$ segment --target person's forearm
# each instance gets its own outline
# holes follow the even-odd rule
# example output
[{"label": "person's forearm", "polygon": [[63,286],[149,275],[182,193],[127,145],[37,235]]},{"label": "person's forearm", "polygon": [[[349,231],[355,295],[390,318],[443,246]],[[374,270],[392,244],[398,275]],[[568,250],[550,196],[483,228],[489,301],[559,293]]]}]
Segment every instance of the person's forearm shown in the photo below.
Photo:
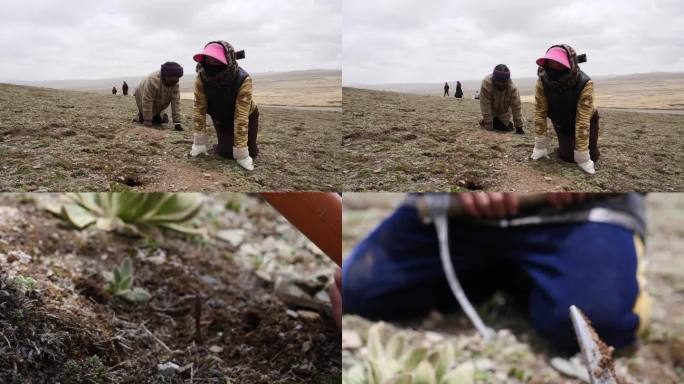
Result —
[{"label": "person's forearm", "polygon": [[143,117],[145,121],[151,121],[153,117],[154,99],[154,93],[150,90],[148,86],[144,86],[146,87],[142,91],[142,109]]},{"label": "person's forearm", "polygon": [[206,126],[207,102],[206,97],[203,91],[202,85],[200,80],[197,80],[195,86],[194,98],[193,115],[193,119],[194,129],[195,133],[206,134]]},{"label": "person's forearm", "polygon": [[590,120],[594,111],[593,98],[593,84],[590,80],[581,93],[577,108],[575,132],[575,150],[580,151],[587,151],[589,147]]},{"label": "person's forearm", "polygon": [[540,80],[538,80],[535,90],[535,111],[534,115],[535,137],[547,137],[547,122],[548,110],[547,101],[543,91],[543,86]]},{"label": "person's forearm", "polygon": [[240,88],[236,102],[235,108],[234,133],[234,146],[237,148],[247,148],[249,115],[252,102],[252,79],[248,77]]},{"label": "person's forearm", "polygon": [[180,95],[176,94],[172,100],[171,106],[172,110],[172,116],[173,122],[177,124],[181,123],[182,116],[181,112]]},{"label": "person's forearm", "polygon": [[481,88],[480,95],[480,107],[483,120],[485,124],[492,124],[493,120],[492,111],[491,100],[485,88]]},{"label": "person's forearm", "polygon": [[511,107],[514,119],[514,123],[515,127],[524,127],[525,123],[524,119],[522,115],[522,106],[520,96],[516,88],[512,96],[512,103]]}]

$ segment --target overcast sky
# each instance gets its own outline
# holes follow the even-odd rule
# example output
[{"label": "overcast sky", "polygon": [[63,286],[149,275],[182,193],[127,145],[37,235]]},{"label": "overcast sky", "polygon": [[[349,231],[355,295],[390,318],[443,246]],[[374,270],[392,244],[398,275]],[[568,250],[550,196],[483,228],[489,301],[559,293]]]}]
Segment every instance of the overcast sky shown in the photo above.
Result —
[{"label": "overcast sky", "polygon": [[580,53],[587,53],[589,61],[581,67],[590,75],[625,74],[661,71],[684,72],[684,2],[680,0],[572,0],[556,1],[518,0],[506,2],[496,0],[432,0],[426,1],[404,0],[344,0],[343,47],[344,84],[403,83],[481,79],[499,63],[509,64],[513,77],[536,77],[536,60],[553,44],[568,43]]},{"label": "overcast sky", "polygon": [[279,71],[306,69],[340,69],[342,64],[341,43],[342,16],[341,0],[163,0],[11,0],[0,4],[0,81],[19,80],[49,80],[114,77],[146,74],[155,70],[165,61],[179,61],[186,69],[194,72],[192,54],[200,52],[207,42],[220,39],[227,40],[238,49],[246,49],[247,59],[240,63],[250,72]]}]

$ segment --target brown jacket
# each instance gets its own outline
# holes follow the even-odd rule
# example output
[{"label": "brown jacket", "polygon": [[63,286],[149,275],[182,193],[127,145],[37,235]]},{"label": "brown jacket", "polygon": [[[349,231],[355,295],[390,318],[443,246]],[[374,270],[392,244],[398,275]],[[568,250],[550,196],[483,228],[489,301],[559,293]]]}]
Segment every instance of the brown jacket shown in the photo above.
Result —
[{"label": "brown jacket", "polygon": [[498,118],[503,124],[507,125],[513,117],[515,127],[524,127],[524,119],[522,115],[522,108],[519,91],[513,82],[509,80],[509,85],[504,91],[500,91],[494,87],[492,76],[490,73],[483,80],[481,84],[480,95],[480,105],[483,118],[485,124],[491,124],[494,118]]},{"label": "brown jacket", "polygon": [[143,80],[140,83],[134,94],[139,111],[142,113],[145,121],[151,121],[154,116],[160,113],[171,105],[173,122],[176,123],[181,123],[180,101],[180,96],[179,83],[172,87],[168,87],[164,85],[161,79],[161,71],[156,71]]}]

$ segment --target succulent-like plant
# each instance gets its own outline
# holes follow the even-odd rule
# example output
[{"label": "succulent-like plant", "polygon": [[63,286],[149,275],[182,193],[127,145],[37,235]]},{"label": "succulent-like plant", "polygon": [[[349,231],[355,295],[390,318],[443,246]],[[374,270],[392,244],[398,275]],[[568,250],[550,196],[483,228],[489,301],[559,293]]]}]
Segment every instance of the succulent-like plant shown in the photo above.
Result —
[{"label": "succulent-like plant", "polygon": [[126,229],[136,232],[150,233],[159,228],[165,228],[185,233],[198,234],[199,230],[187,225],[200,211],[202,204],[196,195],[180,193],[144,193],[122,192],[120,193],[75,193],[67,194],[59,201],[49,200],[43,201],[43,206],[49,211],[67,220],[73,225],[80,229],[93,225],[100,229],[109,231],[114,230]]},{"label": "succulent-like plant", "polygon": [[114,269],[113,273],[109,274],[105,274],[105,278],[109,280],[107,287],[107,291],[111,294],[132,302],[144,302],[150,299],[150,295],[148,291],[142,288],[137,287],[133,288],[134,272],[131,259],[126,257],[119,266]]},{"label": "succulent-like plant", "polygon": [[474,380],[474,366],[470,361],[459,365],[456,364],[456,354],[452,344],[446,343],[434,351],[430,351],[426,348],[413,346],[408,341],[403,332],[394,332],[385,343],[383,343],[384,323],[380,322],[373,325],[369,328],[367,342],[367,355],[362,364],[358,364],[343,372],[342,379],[343,384],[472,384]]}]

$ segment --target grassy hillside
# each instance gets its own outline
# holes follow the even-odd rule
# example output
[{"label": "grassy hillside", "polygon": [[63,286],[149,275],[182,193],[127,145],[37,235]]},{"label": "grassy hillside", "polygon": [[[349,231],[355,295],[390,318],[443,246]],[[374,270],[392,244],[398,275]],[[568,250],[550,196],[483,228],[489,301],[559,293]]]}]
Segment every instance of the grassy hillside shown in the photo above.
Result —
[{"label": "grassy hillside", "polygon": [[[339,190],[338,174],[340,167],[338,159],[341,137],[339,131],[341,114],[337,112],[299,111],[261,107],[260,155],[255,161],[256,170],[249,174],[232,161],[223,159],[214,154],[197,158],[188,157],[192,142],[192,101],[181,101],[185,132],[174,132],[170,124],[163,127],[145,128],[131,120],[138,114],[133,97],[6,85],[0,84],[0,156],[3,176],[0,180],[0,191],[95,191],[128,189],[141,190],[200,191],[223,190],[239,191],[288,190]],[[215,132],[209,124],[210,144],[216,144]]]},{"label": "grassy hillside", "polygon": [[684,191],[684,178],[681,171],[682,155],[682,130],[684,116],[678,115],[631,113],[619,111],[600,111],[601,123],[599,142],[602,157],[596,165],[597,172],[594,176],[585,175],[575,164],[562,162],[554,153],[549,160],[534,162],[529,159],[534,143],[532,125],[533,105],[525,103],[522,111],[527,120],[526,135],[483,131],[477,123],[480,116],[479,102],[474,100],[447,98],[347,88],[343,90],[344,100],[343,135],[344,190],[421,191],[481,190],[512,191],[628,191]]}]

